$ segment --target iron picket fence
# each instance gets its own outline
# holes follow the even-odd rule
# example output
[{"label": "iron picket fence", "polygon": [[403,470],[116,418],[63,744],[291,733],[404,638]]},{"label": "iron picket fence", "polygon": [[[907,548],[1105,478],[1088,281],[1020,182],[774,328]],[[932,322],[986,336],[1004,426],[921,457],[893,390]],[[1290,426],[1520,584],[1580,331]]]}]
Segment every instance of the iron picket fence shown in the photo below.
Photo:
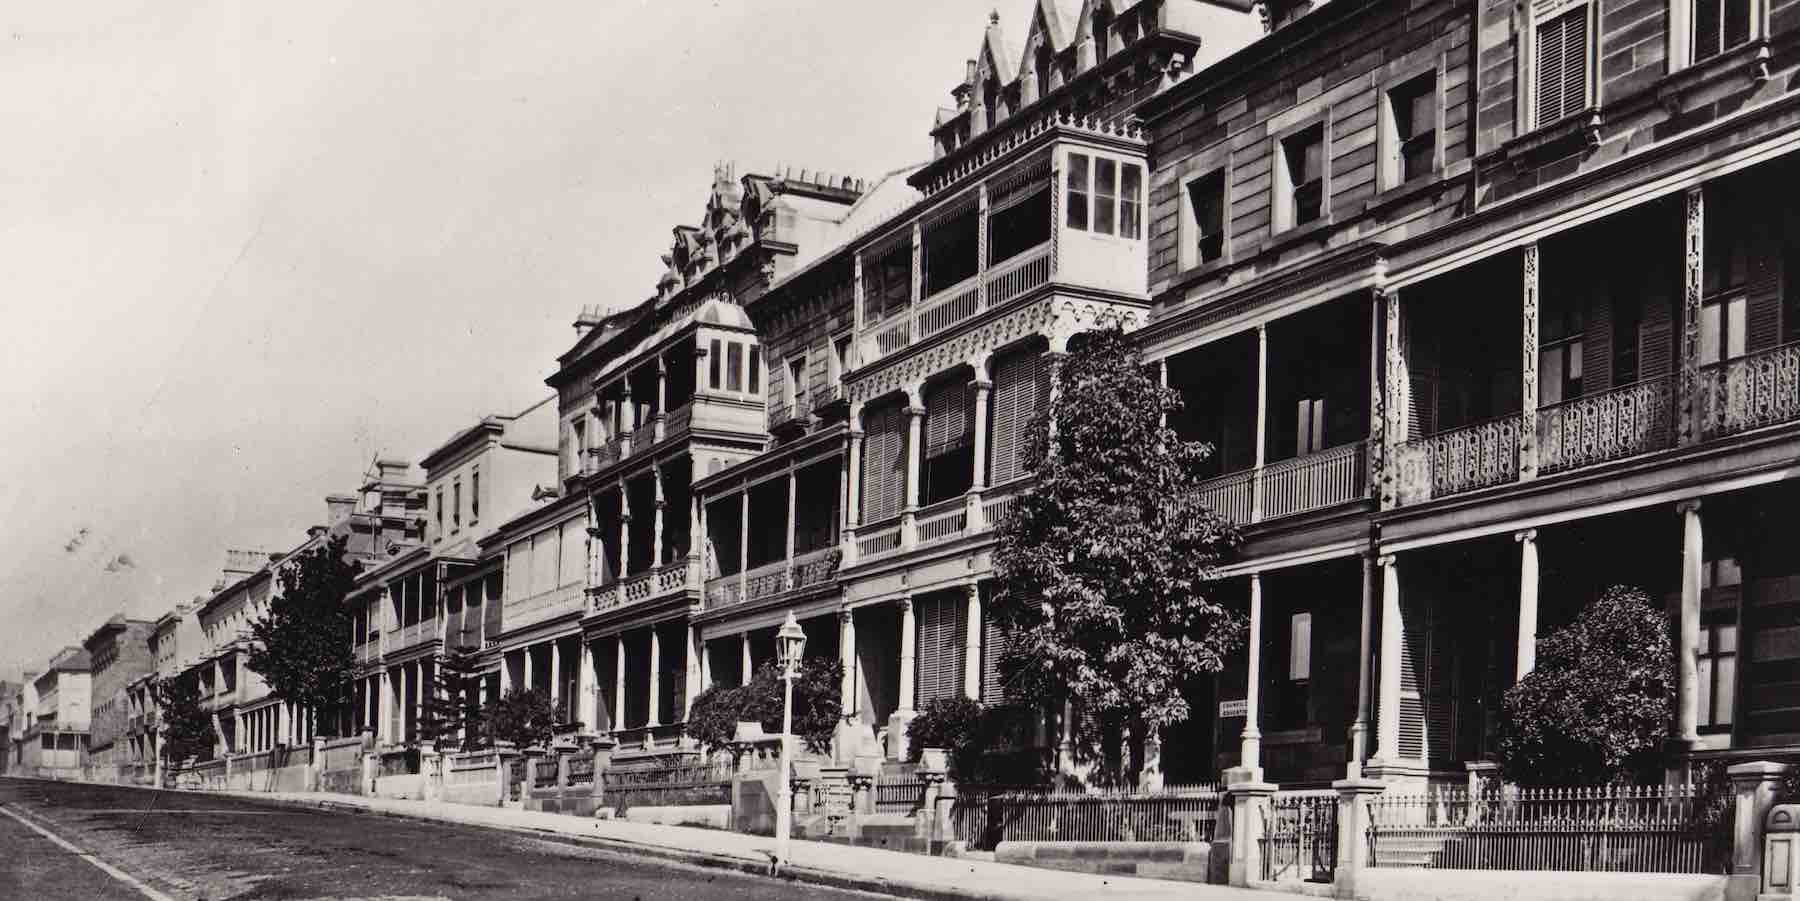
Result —
[{"label": "iron picket fence", "polygon": [[608,768],[600,773],[604,805],[621,813],[634,806],[685,806],[730,804],[735,768],[728,756],[712,761],[696,761],[627,768]]},{"label": "iron picket fence", "polygon": [[1368,835],[1370,865],[1380,867],[1675,873],[1720,872],[1730,853],[1728,832],[1715,826],[1732,821],[1734,799],[1693,784],[1534,789],[1492,788],[1473,793],[1461,789],[1406,795],[1382,795],[1371,802]]},{"label": "iron picket fence", "polygon": [[1221,793],[1216,785],[1167,786],[1155,791],[1080,792],[1051,790],[1043,786],[957,785],[950,811],[955,838],[978,850],[992,850],[1000,841],[1094,841],[1103,842],[1211,840],[1220,807]]},{"label": "iron picket fence", "polygon": [[1276,793],[1262,811],[1263,825],[1261,838],[1262,878],[1266,881],[1301,880],[1315,882],[1329,882],[1334,878],[1337,855],[1338,803],[1335,791],[1296,791]]}]

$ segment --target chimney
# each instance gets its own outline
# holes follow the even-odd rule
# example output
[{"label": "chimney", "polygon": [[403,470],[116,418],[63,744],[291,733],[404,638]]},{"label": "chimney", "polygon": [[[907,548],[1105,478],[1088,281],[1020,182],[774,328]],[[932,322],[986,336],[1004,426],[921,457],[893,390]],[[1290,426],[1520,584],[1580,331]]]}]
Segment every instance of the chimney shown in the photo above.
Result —
[{"label": "chimney", "polygon": [[412,464],[408,461],[392,458],[381,458],[376,461],[378,473],[378,478],[381,482],[390,484],[402,482],[408,480],[411,474]]},{"label": "chimney", "polygon": [[228,549],[222,577],[227,584],[252,574],[269,562],[271,556],[268,552],[246,549]]},{"label": "chimney", "polygon": [[354,512],[357,502],[357,497],[353,495],[341,494],[332,494],[325,497],[328,510],[327,525],[335,525],[349,518]]},{"label": "chimney", "polygon": [[573,326],[579,336],[583,335],[589,330],[599,325],[604,318],[598,305],[584,305],[583,309],[575,320]]}]

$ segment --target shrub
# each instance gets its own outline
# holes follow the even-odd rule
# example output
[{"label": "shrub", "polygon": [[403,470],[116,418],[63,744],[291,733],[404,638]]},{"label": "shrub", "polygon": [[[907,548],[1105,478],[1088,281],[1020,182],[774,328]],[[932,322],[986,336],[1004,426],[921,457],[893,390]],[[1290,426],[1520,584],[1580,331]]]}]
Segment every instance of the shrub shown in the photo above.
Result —
[{"label": "shrub", "polygon": [[969,783],[1038,784],[1045,780],[1048,761],[1040,751],[1030,747],[1032,716],[1030,708],[1006,705],[986,705],[961,697],[932,700],[908,726],[909,759],[917,761],[924,748],[943,748],[947,753],[952,778]]},{"label": "shrub", "polygon": [[[688,734],[711,750],[729,749],[739,721],[760,723],[766,733],[777,734],[781,729],[783,688],[778,667],[771,662],[758,669],[748,685],[731,687],[713,686],[696,696],[688,715]],[[821,754],[828,750],[841,712],[840,690],[842,670],[841,663],[835,659],[811,658],[803,662],[800,674],[794,685],[793,729],[811,751]]]},{"label": "shrub", "polygon": [[556,719],[548,693],[535,688],[521,690],[516,688],[509,691],[494,704],[487,716],[487,729],[491,740],[509,742],[520,749],[547,743],[552,736]]},{"label": "shrub", "polygon": [[1583,610],[1573,623],[1539,641],[1537,668],[1505,692],[1498,727],[1498,756],[1507,780],[1526,786],[1570,786],[1603,784],[1650,776],[1660,768],[1660,748],[1667,732],[1675,681],[1673,649],[1668,618],[1638,589],[1615,585]]}]

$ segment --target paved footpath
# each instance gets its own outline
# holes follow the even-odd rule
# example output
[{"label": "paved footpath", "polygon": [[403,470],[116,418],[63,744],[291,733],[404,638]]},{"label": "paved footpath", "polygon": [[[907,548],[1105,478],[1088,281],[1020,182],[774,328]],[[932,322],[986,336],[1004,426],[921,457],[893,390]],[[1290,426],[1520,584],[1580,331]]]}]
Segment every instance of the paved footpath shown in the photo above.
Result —
[{"label": "paved footpath", "polygon": [[[786,875],[799,882],[916,898],[1032,900],[1043,899],[1115,899],[1139,901],[1271,898],[1267,892],[1185,882],[1055,871],[979,860],[945,858],[828,843],[793,840]],[[754,873],[768,872],[774,844],[773,838],[709,829],[632,823],[512,809],[328,794],[231,792],[226,794],[267,802],[320,807],[554,835],[596,843],[628,853]]]}]

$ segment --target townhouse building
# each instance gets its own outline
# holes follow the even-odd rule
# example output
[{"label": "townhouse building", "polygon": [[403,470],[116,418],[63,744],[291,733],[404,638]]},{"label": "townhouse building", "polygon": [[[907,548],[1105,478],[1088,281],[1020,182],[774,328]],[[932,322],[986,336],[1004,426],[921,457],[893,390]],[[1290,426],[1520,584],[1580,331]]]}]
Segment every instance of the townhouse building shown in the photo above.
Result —
[{"label": "townhouse building", "polygon": [[[416,545],[398,546],[359,576],[357,589],[348,600],[353,612],[352,640],[359,670],[352,691],[355,729],[372,731],[381,745],[402,745],[417,742],[419,717],[435,683],[435,663],[445,653],[463,650],[479,652],[501,628],[501,560],[481,558],[481,540],[526,505],[537,487],[555,484],[558,452],[555,398],[549,397],[514,415],[487,415],[422,458],[424,511],[421,539]],[[491,698],[499,693],[498,657],[490,654],[484,664],[482,693]]]},{"label": "townhouse building", "polygon": [[37,759],[37,747],[28,747],[27,736],[35,742],[35,724],[37,709],[35,682],[39,672],[35,670],[24,670],[20,682],[12,686],[9,697],[11,713],[10,718],[8,772],[17,775],[31,775]]},{"label": "townhouse building", "polygon": [[18,701],[19,684],[8,680],[0,680],[0,774],[10,773],[13,767],[14,747],[23,728],[23,720]]},{"label": "townhouse building", "polygon": [[53,655],[42,672],[30,677],[31,690],[23,696],[32,706],[26,729],[21,738],[20,774],[45,778],[75,779],[82,777],[89,739],[89,720],[91,708],[91,662],[86,650],[69,645]]},{"label": "townhouse building", "polygon": [[[921,707],[937,698],[1007,699],[997,664],[1002,637],[990,614],[993,529],[1025,484],[1026,429],[1048,400],[1051,368],[1075,332],[1114,323],[1133,329],[1148,320],[1149,140],[1129,113],[1181,72],[1210,63],[1262,33],[1249,7],[1193,2],[1138,4],[1036,4],[1018,45],[992,17],[947,107],[931,123],[931,160],[904,175],[912,192],[906,203],[747,307],[770,348],[772,451],[704,482],[711,540],[740,552],[745,570],[708,583],[705,615],[709,649],[737,641],[744,667],[773,654],[769,634],[790,608],[821,635],[808,642],[841,656],[846,717],[892,757],[904,757],[906,726]],[[732,509],[744,511],[741,529],[731,523]],[[713,663],[715,676],[742,671]]]},{"label": "townhouse building", "polygon": [[412,479],[410,463],[380,457],[359,495],[336,494],[326,497],[327,523],[309,528],[305,540],[288,552],[228,550],[225,569],[211,596],[201,601],[193,614],[201,630],[202,659],[193,669],[201,690],[203,704],[213,715],[220,755],[256,752],[306,743],[319,731],[318,716],[331,716],[336,730],[347,729],[351,711],[308,711],[276,697],[261,677],[248,668],[249,624],[265,615],[271,594],[279,590],[279,572],[299,556],[343,536],[346,555],[368,568],[418,545],[423,530],[424,488]]},{"label": "townhouse building", "polygon": [[1777,513],[1792,501],[1800,391],[1795,270],[1795,105],[1790,71],[1800,11],[1784,2],[1579,2],[1270,4],[1272,33],[1138,105],[1150,138],[1150,315],[1141,346],[1188,405],[1172,426],[1217,448],[1206,500],[1244,525],[1242,557],[1221,572],[1254,624],[1244,658],[1190,699],[1212,716],[1181,736],[1218,766],[1291,784],[1361,773],[1392,780],[1462,779],[1492,754],[1500,692],[1534,668],[1536,642],[1612,584],[1636,585],[1665,604],[1675,625],[1679,683],[1669,762],[1793,747],[1797,738],[1794,566]]},{"label": "townhouse building", "polygon": [[139,749],[128,734],[137,715],[129,688],[152,671],[154,663],[148,641],[155,623],[115,615],[93,631],[82,644],[90,659],[91,674],[88,754],[85,762],[90,779],[108,782],[127,781],[148,758],[138,756]]},{"label": "townhouse building", "polygon": [[180,604],[155,620],[144,640],[152,663],[149,671],[128,684],[127,693],[131,714],[126,731],[128,741],[132,743],[134,759],[141,761],[138,777],[141,782],[147,777],[151,785],[162,785],[160,775],[165,764],[162,758],[162,710],[158,690],[159,683],[181,679],[197,679],[198,654],[204,639],[195,610],[206,598],[200,597],[192,604]]},{"label": "townhouse building", "polygon": [[559,484],[538,494],[537,503],[483,541],[484,555],[502,560],[503,628],[493,637],[502,690],[531,687],[550,693],[563,722],[613,734],[625,754],[660,753],[680,746],[687,707],[703,681],[694,613],[698,613],[705,571],[718,563],[699,538],[707,534],[692,486],[697,479],[763,450],[766,438],[763,402],[767,381],[761,346],[743,305],[824,245],[863,189],[854,179],[792,173],[739,175],[727,165],[714,172],[699,226],[677,226],[654,295],[607,316],[590,307],[576,321],[577,338],[547,382],[557,391],[560,438]]}]

